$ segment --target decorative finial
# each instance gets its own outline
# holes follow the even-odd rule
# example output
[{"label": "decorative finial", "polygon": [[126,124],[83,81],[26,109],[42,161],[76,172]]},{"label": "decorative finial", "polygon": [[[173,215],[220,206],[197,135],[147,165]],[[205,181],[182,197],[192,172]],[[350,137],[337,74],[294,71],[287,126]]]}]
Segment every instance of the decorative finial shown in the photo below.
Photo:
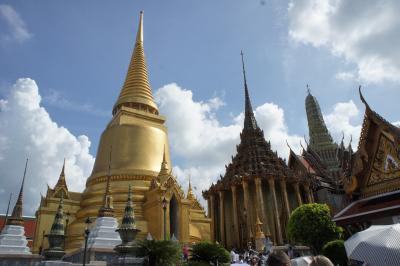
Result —
[{"label": "decorative finial", "polygon": [[61,172],[62,177],[63,176],[65,176],[65,164],[66,160],[64,156],[63,164]]},{"label": "decorative finial", "polygon": [[189,183],[187,195],[187,199],[192,200],[196,199],[195,198],[195,196],[194,196],[191,184],[191,178],[189,174]]},{"label": "decorative finial", "polygon": [[7,223],[9,211],[10,204],[12,196],[12,193],[10,193],[8,204],[5,218],[5,222],[4,222],[2,230],[4,228]]},{"label": "decorative finial", "polygon": [[307,91],[308,95],[311,95],[311,93],[310,89],[309,84],[306,84]]},{"label": "decorative finial", "polygon": [[136,229],[136,225],[135,218],[134,210],[133,206],[132,199],[131,185],[129,185],[128,192],[128,197],[124,212],[124,214],[119,230],[124,229],[122,230],[132,229]]},{"label": "decorative finial", "polygon": [[112,146],[110,146],[109,162],[108,169],[106,185],[105,192],[103,199],[103,205],[100,209],[98,215],[98,217],[114,217],[113,203],[112,200],[110,178],[111,180],[111,166],[112,150]]},{"label": "decorative finial", "polygon": [[26,176],[27,167],[28,163],[28,159],[27,157],[26,161],[23,178],[21,185],[19,194],[12,213],[11,217],[8,219],[7,224],[10,225],[16,225],[23,226],[23,220],[22,216],[23,212],[23,192],[24,184]]},{"label": "decorative finial", "polygon": [[245,109],[244,128],[247,129],[253,129],[253,130],[258,128],[256,120],[254,116],[249,94],[248,89],[246,76],[244,60],[244,55],[242,50],[241,52],[242,66],[244,82],[245,96]]},{"label": "decorative finial", "polygon": [[245,86],[247,87],[247,83],[245,70],[244,57],[243,51],[241,49],[241,51],[242,67],[244,79]]},{"label": "decorative finial", "polygon": [[138,30],[136,39],[136,43],[143,43],[143,18],[144,12],[142,11],[140,11],[140,16]]},{"label": "decorative finial", "polygon": [[363,102],[367,109],[371,109],[369,106],[369,105],[365,99],[362,93],[361,86],[360,84],[359,86],[359,93],[361,101]]}]

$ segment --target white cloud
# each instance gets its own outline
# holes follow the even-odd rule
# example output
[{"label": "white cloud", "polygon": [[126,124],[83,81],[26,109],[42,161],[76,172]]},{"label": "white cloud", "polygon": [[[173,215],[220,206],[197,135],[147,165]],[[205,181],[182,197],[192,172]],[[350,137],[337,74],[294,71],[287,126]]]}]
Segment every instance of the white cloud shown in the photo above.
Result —
[{"label": "white cloud", "polygon": [[[14,201],[19,189],[26,157],[29,157],[26,184],[24,194],[24,214],[34,214],[40,199],[40,193],[46,192],[46,184],[54,186],[60,173],[63,158],[66,157],[66,178],[70,191],[81,191],[85,186],[86,179],[90,174],[95,159],[89,152],[90,142],[87,136],[83,135],[76,137],[63,127],[53,121],[48,113],[41,105],[41,97],[37,86],[34,80],[27,78],[17,80],[10,90],[7,99],[2,100],[0,115],[0,187],[14,194]],[[5,212],[7,202],[3,192],[3,199],[0,204],[1,212]]]},{"label": "white cloud", "polygon": [[[326,47],[331,53],[357,65],[354,78],[369,82],[381,82],[386,80],[400,82],[400,77],[400,37],[399,31],[400,21],[398,14],[400,8],[400,2],[396,0],[381,1],[365,0],[355,0],[351,1],[335,0],[292,0],[289,4],[289,35],[294,41],[319,47]],[[350,78],[350,76],[338,74],[338,77]]]},{"label": "white cloud", "polygon": [[361,119],[360,112],[357,107],[352,100],[345,102],[340,102],[335,104],[331,113],[323,117],[329,130],[333,137],[337,142],[341,140],[343,133],[345,137],[345,143],[348,143],[350,141],[350,137],[352,137],[352,145],[353,149],[356,149],[358,144],[361,128],[361,124],[354,125],[355,121],[359,123]]},{"label": "white cloud", "polygon": [[28,30],[25,24],[25,23],[20,16],[14,9],[11,5],[1,4],[0,7],[0,18],[2,18],[7,24],[9,28],[9,33],[4,33],[3,31],[2,35],[3,39],[8,40],[6,41],[14,40],[21,43],[29,39],[33,36]]},{"label": "white cloud", "polygon": [[[236,146],[239,142],[239,137],[243,124],[243,113],[236,116],[226,125],[222,125],[218,120],[215,113],[223,103],[219,98],[214,98],[204,102],[194,100],[192,91],[181,88],[176,84],[170,84],[161,88],[154,94],[162,114],[166,116],[169,133],[169,139],[172,153],[179,158],[180,163],[174,167],[174,171],[186,192],[188,184],[188,176],[191,176],[196,195],[203,203],[201,191],[206,189],[219,178],[219,174],[224,174],[224,165],[229,163],[231,156],[236,154]],[[280,157],[288,157],[288,150],[285,140],[287,140],[295,150],[299,150],[300,136],[290,135],[284,121],[284,111],[273,103],[266,103],[256,108],[255,113],[256,118],[265,135],[267,140],[271,140],[272,150],[277,150]]]},{"label": "white cloud", "polygon": [[336,79],[345,81],[348,80],[352,80],[356,79],[357,75],[355,73],[351,72],[338,72],[335,76]]}]

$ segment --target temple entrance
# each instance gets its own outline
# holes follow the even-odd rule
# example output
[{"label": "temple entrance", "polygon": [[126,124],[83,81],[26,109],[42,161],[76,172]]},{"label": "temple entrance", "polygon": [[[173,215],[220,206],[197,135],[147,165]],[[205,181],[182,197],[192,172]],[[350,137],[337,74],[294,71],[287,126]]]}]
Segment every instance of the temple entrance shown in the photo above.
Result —
[{"label": "temple entrance", "polygon": [[179,239],[179,209],[178,202],[175,196],[176,195],[173,195],[170,201],[170,211],[169,215],[170,219],[170,237],[174,236],[173,235],[178,239]]}]

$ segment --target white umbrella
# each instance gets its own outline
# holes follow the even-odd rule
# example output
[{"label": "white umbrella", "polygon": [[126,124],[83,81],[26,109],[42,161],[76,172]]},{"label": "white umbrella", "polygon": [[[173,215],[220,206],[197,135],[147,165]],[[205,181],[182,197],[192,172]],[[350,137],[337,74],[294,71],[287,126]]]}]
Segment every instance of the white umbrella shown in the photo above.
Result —
[{"label": "white umbrella", "polygon": [[310,256],[302,256],[304,257],[299,257],[291,260],[291,266],[308,266],[311,262],[312,260]]},{"label": "white umbrella", "polygon": [[366,230],[357,233],[350,238],[344,243],[347,255],[349,259],[365,262],[372,266],[396,266],[400,265],[400,224],[392,224],[394,225],[372,226]]}]

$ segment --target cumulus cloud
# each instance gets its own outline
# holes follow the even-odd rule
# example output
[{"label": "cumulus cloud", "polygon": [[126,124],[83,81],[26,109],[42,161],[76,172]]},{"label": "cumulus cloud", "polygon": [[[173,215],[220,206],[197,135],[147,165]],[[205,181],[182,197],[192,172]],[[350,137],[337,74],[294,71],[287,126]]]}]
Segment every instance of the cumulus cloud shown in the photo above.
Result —
[{"label": "cumulus cloud", "polygon": [[[7,97],[1,100],[0,119],[0,162],[1,188],[8,192],[14,192],[14,200],[18,192],[24,168],[25,158],[29,159],[24,195],[24,214],[33,215],[40,199],[40,193],[46,192],[46,185],[54,186],[60,174],[63,158],[66,158],[66,178],[70,191],[81,191],[85,186],[85,180],[90,174],[95,159],[89,152],[90,142],[87,136],[83,135],[76,137],[65,128],[53,121],[48,113],[41,105],[41,98],[38,87],[34,80],[28,78],[20,79],[11,87]],[[1,200],[0,209],[5,213],[7,201]],[[0,197],[6,199],[7,195],[3,192]]]},{"label": "cumulus cloud", "polygon": [[345,1],[341,0],[291,0],[288,10],[289,24],[289,35],[294,41],[319,47],[325,47],[333,54],[340,57],[357,66],[352,76],[338,73],[337,78],[353,78],[362,80],[366,82],[381,82],[386,80],[400,82],[400,49],[398,45],[400,38],[399,32],[400,20],[398,13],[400,9],[400,2],[395,0],[382,1],[364,0]]},{"label": "cumulus cloud", "polygon": [[350,138],[352,138],[352,146],[354,150],[357,147],[359,139],[361,129],[361,125],[360,121],[361,119],[359,110],[352,100],[346,102],[340,102],[335,104],[331,113],[324,116],[324,119],[329,130],[333,138],[337,141],[341,140],[343,134],[344,134],[346,143],[350,141]]},{"label": "cumulus cloud", "polygon": [[[188,184],[188,176],[190,176],[198,198],[202,200],[201,191],[206,189],[219,178],[219,174],[224,174],[224,165],[229,163],[231,156],[236,153],[236,144],[239,144],[239,135],[242,129],[244,117],[243,113],[239,114],[226,124],[222,124],[216,117],[216,111],[225,104],[218,98],[213,98],[207,101],[195,101],[191,91],[180,87],[176,84],[169,84],[159,89],[154,95],[162,113],[166,116],[172,153],[179,159],[179,165],[174,165],[174,172],[186,191]],[[294,149],[299,150],[300,137],[289,133],[284,120],[284,110],[272,103],[266,103],[256,108],[255,113],[256,118],[265,135],[266,139],[271,141],[272,148],[282,157],[288,157],[288,148],[285,143],[287,139]]]},{"label": "cumulus cloud", "polygon": [[12,6],[4,4],[0,4],[0,18],[3,19],[8,26],[8,32],[2,32],[2,38],[7,41],[15,40],[16,41],[21,43],[29,39],[33,36],[28,30],[25,23],[22,19],[21,17],[15,10]]}]

